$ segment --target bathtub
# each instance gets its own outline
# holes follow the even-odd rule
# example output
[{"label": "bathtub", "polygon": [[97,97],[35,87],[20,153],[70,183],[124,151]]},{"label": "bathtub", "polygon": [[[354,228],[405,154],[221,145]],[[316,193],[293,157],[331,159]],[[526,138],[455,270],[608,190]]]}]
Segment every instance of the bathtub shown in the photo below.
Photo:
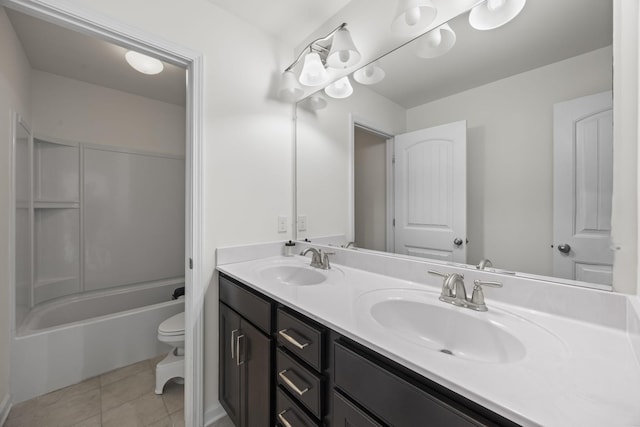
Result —
[{"label": "bathtub", "polygon": [[41,304],[32,309],[18,329],[12,341],[11,386],[13,402],[17,403],[139,361],[167,352],[171,348],[157,340],[157,327],[164,320],[184,310],[184,299],[171,300],[173,289],[184,285],[183,278],[148,283],[83,295],[76,295]]}]

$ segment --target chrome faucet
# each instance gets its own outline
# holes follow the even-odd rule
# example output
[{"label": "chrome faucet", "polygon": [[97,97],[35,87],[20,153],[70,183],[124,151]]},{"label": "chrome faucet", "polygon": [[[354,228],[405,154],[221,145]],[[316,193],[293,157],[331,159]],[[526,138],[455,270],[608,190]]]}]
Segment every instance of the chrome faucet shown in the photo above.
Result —
[{"label": "chrome faucet", "polygon": [[484,294],[482,290],[482,286],[498,287],[502,287],[501,282],[474,280],[474,286],[471,299],[468,298],[464,281],[464,275],[456,273],[443,273],[429,270],[430,274],[438,275],[444,278],[442,290],[439,299],[444,302],[454,305],[478,311],[488,311],[484,298]]},{"label": "chrome faucet", "polygon": [[312,259],[310,265],[312,267],[319,268],[325,270],[331,269],[330,263],[329,256],[335,254],[334,252],[324,252],[320,249],[309,247],[301,252],[301,256],[306,256],[307,253],[312,252]]},{"label": "chrome faucet", "polygon": [[342,248],[346,248],[347,249],[351,247],[354,247],[355,249],[355,242],[351,241],[341,246]]},{"label": "chrome faucet", "polygon": [[492,262],[488,259],[484,258],[486,259],[482,259],[476,267],[477,269],[482,270],[483,270],[488,267],[493,267],[493,266]]}]

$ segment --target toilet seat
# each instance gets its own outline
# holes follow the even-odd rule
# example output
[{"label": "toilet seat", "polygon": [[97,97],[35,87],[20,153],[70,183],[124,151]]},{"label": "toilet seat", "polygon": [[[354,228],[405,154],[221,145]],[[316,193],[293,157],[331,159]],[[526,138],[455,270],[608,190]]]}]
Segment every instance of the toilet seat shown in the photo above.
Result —
[{"label": "toilet seat", "polygon": [[160,324],[158,328],[158,335],[167,336],[171,336],[184,335],[185,325],[185,315],[183,311],[167,319]]}]

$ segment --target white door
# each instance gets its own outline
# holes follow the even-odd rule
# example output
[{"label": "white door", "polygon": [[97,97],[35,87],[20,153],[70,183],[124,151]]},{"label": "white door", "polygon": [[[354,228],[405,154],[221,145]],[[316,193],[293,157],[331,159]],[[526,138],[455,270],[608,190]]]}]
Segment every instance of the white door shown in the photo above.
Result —
[{"label": "white door", "polygon": [[612,95],[611,91],[554,104],[554,276],[600,284],[612,284],[612,274],[613,254],[610,244],[613,161],[613,129]]},{"label": "white door", "polygon": [[395,190],[395,228],[394,251],[403,254],[464,263],[466,259],[466,120],[395,136],[394,152],[395,160],[394,184]]}]

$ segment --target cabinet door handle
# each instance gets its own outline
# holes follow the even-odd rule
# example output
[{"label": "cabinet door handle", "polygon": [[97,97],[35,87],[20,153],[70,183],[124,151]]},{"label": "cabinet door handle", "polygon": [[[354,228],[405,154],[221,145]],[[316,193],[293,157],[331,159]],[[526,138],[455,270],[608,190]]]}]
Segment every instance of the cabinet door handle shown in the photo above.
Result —
[{"label": "cabinet door handle", "polygon": [[309,390],[309,387],[305,387],[304,389],[301,389],[297,386],[296,386],[294,382],[285,375],[286,374],[288,370],[287,371],[286,369],[279,372],[278,375],[282,380],[288,386],[299,395],[301,396]]},{"label": "cabinet door handle", "polygon": [[278,332],[280,336],[281,336],[289,342],[295,346],[300,349],[303,349],[309,345],[309,342],[301,343],[297,340],[287,333],[288,329],[283,329]]},{"label": "cabinet door handle", "polygon": [[278,420],[286,427],[292,427],[292,424],[285,419],[284,414],[289,410],[287,409],[279,413],[278,414]]},{"label": "cabinet door handle", "polygon": [[243,364],[244,364],[245,360],[241,360],[240,343],[241,339],[242,339],[246,338],[244,334],[237,336],[236,343],[236,365],[239,366]]},{"label": "cabinet door handle", "polygon": [[231,338],[230,342],[231,352],[231,360],[233,360],[235,356],[235,354],[234,349],[236,344],[235,341],[235,335],[239,330],[240,329],[236,329],[231,331]]}]

